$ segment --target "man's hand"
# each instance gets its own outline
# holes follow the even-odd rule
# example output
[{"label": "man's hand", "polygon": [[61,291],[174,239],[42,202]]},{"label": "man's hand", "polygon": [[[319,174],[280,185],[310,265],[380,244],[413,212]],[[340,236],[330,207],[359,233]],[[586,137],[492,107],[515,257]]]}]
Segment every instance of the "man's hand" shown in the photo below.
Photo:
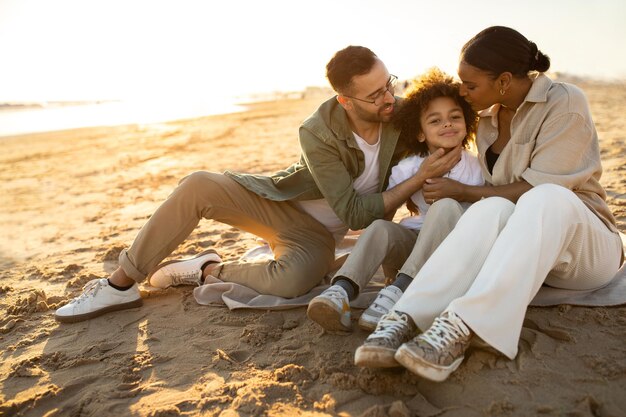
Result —
[{"label": "man's hand", "polygon": [[428,179],[441,177],[447,173],[460,161],[462,149],[461,145],[459,145],[445,153],[445,150],[441,148],[437,150],[424,159],[418,171],[415,175],[425,179]]},{"label": "man's hand", "polygon": [[408,199],[413,194],[421,189],[426,180],[443,176],[448,172],[460,161],[462,149],[460,145],[446,153],[443,149],[439,149],[427,157],[422,163],[417,173],[405,181],[397,185],[392,189],[382,192],[385,212],[386,216],[394,211]]}]

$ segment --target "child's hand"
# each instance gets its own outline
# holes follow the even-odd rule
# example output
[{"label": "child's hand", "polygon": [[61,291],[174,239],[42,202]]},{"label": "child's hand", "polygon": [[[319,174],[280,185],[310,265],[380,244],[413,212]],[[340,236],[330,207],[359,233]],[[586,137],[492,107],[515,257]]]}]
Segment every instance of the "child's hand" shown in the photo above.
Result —
[{"label": "child's hand", "polygon": [[464,201],[463,196],[464,184],[448,178],[434,178],[432,179],[427,179],[422,188],[422,191],[424,199],[427,204],[431,204],[440,199],[445,198],[451,198],[460,201]]},{"label": "child's hand", "polygon": [[424,178],[428,179],[441,177],[450,171],[461,159],[462,146],[458,144],[458,146],[450,150],[446,153],[444,149],[441,147],[424,159],[418,171],[418,175],[420,175]]}]

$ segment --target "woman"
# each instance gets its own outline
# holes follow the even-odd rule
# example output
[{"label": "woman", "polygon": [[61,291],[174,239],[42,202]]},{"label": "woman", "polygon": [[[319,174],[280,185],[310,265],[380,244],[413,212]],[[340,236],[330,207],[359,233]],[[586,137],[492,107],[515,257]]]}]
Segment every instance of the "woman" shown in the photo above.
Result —
[{"label": "woman", "polygon": [[454,229],[429,259],[391,311],[381,319],[376,329],[356,351],[356,365],[375,366],[390,362],[390,357],[412,372],[435,381],[445,380],[460,364],[474,334],[511,359],[517,355],[517,345],[526,308],[543,283],[559,288],[585,290],[603,287],[614,277],[623,259],[622,245],[614,219],[605,201],[605,193],[599,182],[602,170],[597,135],[584,93],[575,86],[553,82],[543,73],[549,69],[550,60],[535,44],[513,29],[498,26],[485,29],[465,44],[461,52],[458,74],[462,82],[461,94],[480,115],[476,143],[487,186],[469,186],[444,178],[430,180],[423,188],[424,197],[430,202],[449,197],[462,201],[475,202],[461,218]]}]

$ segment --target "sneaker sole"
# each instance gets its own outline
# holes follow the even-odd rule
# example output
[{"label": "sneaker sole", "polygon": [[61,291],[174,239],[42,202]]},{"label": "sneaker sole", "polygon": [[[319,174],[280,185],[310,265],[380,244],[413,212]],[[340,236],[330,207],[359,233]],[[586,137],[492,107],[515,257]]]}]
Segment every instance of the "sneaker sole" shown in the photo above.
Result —
[{"label": "sneaker sole", "polygon": [[367,331],[371,332],[374,331],[377,325],[378,321],[374,322],[368,321],[369,320],[363,318],[363,314],[359,319],[358,324],[361,329]]},{"label": "sneaker sole", "polygon": [[143,305],[143,300],[140,298],[136,300],[131,302],[109,306],[92,312],[78,315],[68,316],[59,316],[55,314],[55,319],[60,322],[65,323],[74,323],[83,321],[91,319],[97,317],[106,313],[115,311],[140,307]]},{"label": "sneaker sole", "polygon": [[307,309],[307,314],[308,318],[315,322],[328,331],[347,332],[351,331],[352,327],[347,327],[342,324],[340,320],[340,316],[332,305],[322,299],[314,302],[310,303]]},{"label": "sneaker sole", "polygon": [[420,357],[413,354],[413,353],[403,345],[397,350],[395,357],[396,361],[411,372],[432,381],[441,382],[447,379],[451,373],[455,371],[459,367],[465,357],[463,356],[456,360],[449,366],[436,365],[426,361]]},{"label": "sneaker sole", "polygon": [[[152,272],[147,276],[147,280],[148,284],[153,285],[150,283],[150,279],[154,273],[163,267],[171,264],[176,263],[193,260],[209,254],[213,254],[217,256],[218,261],[207,261],[210,262],[214,262],[218,263],[221,262],[221,259],[216,251],[212,249],[208,249],[190,258],[169,260],[161,263],[156,266]],[[159,288],[161,287],[156,287]]]},{"label": "sneaker sole", "polygon": [[395,360],[394,354],[397,352],[392,349],[387,349],[379,347],[367,346],[360,346],[355,353],[355,365],[363,367],[374,368],[389,368],[398,367],[402,366]]}]

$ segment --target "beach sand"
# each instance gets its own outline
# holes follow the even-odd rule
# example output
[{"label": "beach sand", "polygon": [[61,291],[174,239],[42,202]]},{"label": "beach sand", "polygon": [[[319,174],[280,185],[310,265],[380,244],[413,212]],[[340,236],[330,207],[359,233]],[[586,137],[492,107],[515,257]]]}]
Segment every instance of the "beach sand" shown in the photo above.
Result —
[{"label": "beach sand", "polygon": [[[319,98],[255,104],[241,113],[159,124],[84,129],[0,138],[0,416],[277,416],[620,416],[626,415],[626,306],[606,308],[557,307],[529,308],[515,361],[493,352],[472,347],[460,369],[444,383],[427,382],[401,369],[382,371],[355,368],[352,355],[368,334],[358,329],[349,335],[328,334],[306,318],[305,307],[282,311],[237,311],[195,304],[191,287],[178,287],[155,293],[144,292],[144,306],[75,324],[58,324],[53,317],[54,310],[81,292],[81,287],[91,279],[104,277],[116,268],[119,251],[130,244],[144,222],[186,174],[199,170],[268,173],[285,167],[299,158],[298,125],[323,101]],[[599,134],[605,172],[602,179],[621,231],[626,232],[626,91],[624,85],[582,84],[589,98]],[[205,220],[172,256],[186,256],[212,246],[226,259],[236,258],[258,244],[254,236]]]}]

